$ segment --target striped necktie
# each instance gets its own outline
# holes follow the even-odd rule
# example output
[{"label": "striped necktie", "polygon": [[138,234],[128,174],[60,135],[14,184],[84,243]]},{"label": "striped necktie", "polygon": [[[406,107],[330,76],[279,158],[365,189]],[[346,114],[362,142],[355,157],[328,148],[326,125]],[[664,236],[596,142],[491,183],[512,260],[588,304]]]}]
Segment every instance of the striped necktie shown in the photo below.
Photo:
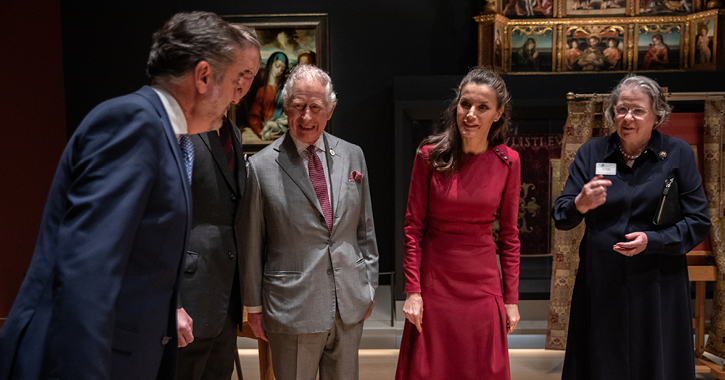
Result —
[{"label": "striped necktie", "polygon": [[332,221],[331,208],[327,190],[327,185],[321,161],[316,152],[316,148],[314,145],[310,145],[306,148],[309,153],[309,159],[308,163],[309,175],[311,181],[319,202],[329,231],[332,229]]}]

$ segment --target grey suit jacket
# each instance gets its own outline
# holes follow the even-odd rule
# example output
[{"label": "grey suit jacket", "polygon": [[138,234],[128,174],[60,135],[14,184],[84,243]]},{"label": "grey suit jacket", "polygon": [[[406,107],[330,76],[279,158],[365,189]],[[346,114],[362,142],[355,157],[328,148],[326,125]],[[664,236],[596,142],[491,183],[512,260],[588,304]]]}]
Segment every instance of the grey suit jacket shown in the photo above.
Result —
[{"label": "grey suit jacket", "polygon": [[[246,306],[263,306],[263,327],[267,332],[297,334],[328,331],[334,322],[336,303],[344,324],[354,324],[362,321],[373,299],[378,282],[378,255],[369,190],[366,164],[361,148],[324,132],[325,149],[330,177],[333,226],[329,232],[317,198],[302,159],[298,154],[293,139],[287,134],[250,158],[247,183],[242,208],[245,219],[240,223],[244,240],[241,244],[244,262],[244,300]],[[352,171],[362,172],[363,179],[349,180]]]},{"label": "grey suit jacket", "polygon": [[[231,172],[217,132],[213,131],[191,136],[195,152],[192,183],[193,209],[193,223],[186,257],[184,275],[180,291],[180,304],[193,320],[193,333],[196,338],[215,338],[220,332],[226,319],[228,307],[234,307],[241,324],[241,299],[230,301],[233,294],[240,298],[241,292],[239,278],[234,282],[235,271],[238,267],[241,276],[241,262],[237,244],[241,238],[236,227],[241,215],[238,211],[245,184],[246,170],[239,129],[232,124],[232,141],[236,156],[236,176]],[[234,286],[240,289],[236,292],[232,292]]]}]

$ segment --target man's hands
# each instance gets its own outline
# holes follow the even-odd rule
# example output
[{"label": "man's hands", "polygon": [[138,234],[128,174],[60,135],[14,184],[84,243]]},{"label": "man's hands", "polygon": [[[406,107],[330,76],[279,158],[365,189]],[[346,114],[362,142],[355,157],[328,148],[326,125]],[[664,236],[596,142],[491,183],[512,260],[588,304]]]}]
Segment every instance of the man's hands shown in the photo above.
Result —
[{"label": "man's hands", "polygon": [[178,347],[185,347],[194,340],[193,331],[193,320],[182,307],[177,309],[177,327],[178,343]]},{"label": "man's hands", "polygon": [[267,341],[266,335],[261,325],[261,313],[247,313],[247,319],[252,331],[257,338]]},{"label": "man's hands", "polygon": [[375,301],[373,301],[370,305],[366,313],[364,320],[366,320],[371,316],[375,303]]}]

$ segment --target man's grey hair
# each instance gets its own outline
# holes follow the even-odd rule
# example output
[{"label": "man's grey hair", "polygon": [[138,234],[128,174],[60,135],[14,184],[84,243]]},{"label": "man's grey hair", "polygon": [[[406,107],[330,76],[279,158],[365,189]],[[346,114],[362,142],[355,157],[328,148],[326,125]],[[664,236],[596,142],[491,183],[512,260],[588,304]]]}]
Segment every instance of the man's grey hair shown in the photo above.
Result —
[{"label": "man's grey hair", "polygon": [[333,89],[333,85],[329,76],[325,71],[313,65],[304,64],[295,66],[292,70],[289,77],[286,82],[282,91],[281,96],[284,107],[287,108],[290,106],[291,97],[294,86],[301,82],[315,81],[325,85],[325,91],[326,111],[330,111],[336,104],[337,100],[336,94]]},{"label": "man's grey hair", "polygon": [[615,123],[615,115],[614,110],[618,102],[620,94],[626,89],[633,88],[637,88],[647,95],[650,101],[651,110],[656,116],[656,121],[653,128],[656,129],[664,123],[670,116],[672,108],[667,102],[666,98],[661,88],[657,82],[650,78],[633,74],[629,74],[619,82],[612,92],[606,104],[605,113],[605,117],[613,126]]},{"label": "man's grey hair", "polygon": [[151,79],[153,84],[162,83],[174,83],[187,73],[193,70],[202,60],[208,62],[214,74],[214,79],[218,82],[223,79],[227,68],[235,61],[235,49],[245,50],[249,48],[254,48],[259,52],[260,46],[255,30],[248,27],[230,24],[214,13],[205,12],[177,13],[160,29],[153,36],[153,42],[147,65],[147,74]]}]

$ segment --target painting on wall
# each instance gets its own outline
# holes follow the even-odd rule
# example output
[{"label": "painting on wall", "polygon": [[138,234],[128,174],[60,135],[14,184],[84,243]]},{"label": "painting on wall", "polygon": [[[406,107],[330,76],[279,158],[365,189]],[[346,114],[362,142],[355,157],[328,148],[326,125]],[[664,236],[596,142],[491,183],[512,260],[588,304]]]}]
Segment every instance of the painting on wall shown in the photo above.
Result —
[{"label": "painting on wall", "polygon": [[494,66],[498,68],[502,68],[503,64],[504,30],[503,26],[497,24],[495,27],[495,33],[493,50],[494,58],[493,63],[494,61]]},{"label": "painting on wall", "polygon": [[508,18],[545,18],[553,16],[554,0],[503,0],[503,8],[501,13]]},{"label": "painting on wall", "polygon": [[562,10],[563,16],[578,16],[587,17],[610,16],[623,16],[626,12],[626,0],[560,0],[565,2]]},{"label": "painting on wall", "polygon": [[638,15],[643,16],[676,15],[683,15],[692,13],[692,0],[634,0],[636,9],[638,10]]},{"label": "painting on wall", "polygon": [[678,24],[646,24],[642,25],[638,25],[637,52],[637,70],[675,70],[680,69],[680,54],[681,34],[682,26]]},{"label": "painting on wall", "polygon": [[287,129],[287,118],[283,111],[281,92],[285,82],[292,68],[300,64],[313,64],[329,72],[328,56],[327,15],[256,15],[254,16],[223,16],[226,20],[233,24],[241,24],[255,29],[260,43],[261,64],[255,80],[248,93],[238,105],[229,107],[228,115],[241,130],[245,152],[253,153],[261,149],[286,133]]},{"label": "painting on wall", "polygon": [[553,48],[554,44],[552,27],[524,26],[515,26],[510,30],[511,42],[510,46],[511,50],[511,72],[551,72],[553,68]]},{"label": "painting on wall", "polygon": [[616,26],[570,26],[566,33],[566,46],[563,56],[562,71],[616,71],[625,69],[624,60],[624,27]]},{"label": "painting on wall", "polygon": [[714,55],[715,18],[710,18],[693,22],[690,26],[691,33],[690,42],[695,54],[692,54],[691,65],[695,68],[707,68],[710,66],[714,66]]}]

